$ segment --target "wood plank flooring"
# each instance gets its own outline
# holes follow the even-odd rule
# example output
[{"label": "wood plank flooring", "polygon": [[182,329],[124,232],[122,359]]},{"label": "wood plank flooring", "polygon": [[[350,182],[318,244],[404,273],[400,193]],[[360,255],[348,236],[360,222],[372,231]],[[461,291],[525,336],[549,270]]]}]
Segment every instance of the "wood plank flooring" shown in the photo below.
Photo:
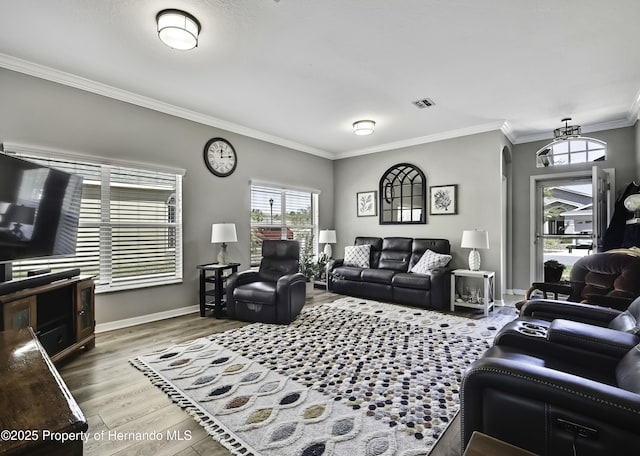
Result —
[{"label": "wood plank flooring", "polygon": [[[128,455],[231,456],[230,452],[208,435],[194,419],[170,400],[166,394],[152,384],[149,379],[129,364],[129,360],[141,354],[197,338],[243,326],[248,323],[204,317],[194,314],[108,332],[97,335],[95,348],[80,354],[57,368],[87,418],[89,425],[89,440],[84,444],[85,456]],[[434,450],[431,456],[448,456],[459,455],[459,432],[456,428],[457,419]],[[316,290],[308,297],[306,305],[310,306],[333,301],[341,296],[321,290]],[[163,440],[150,440],[153,433],[162,433]],[[183,438],[167,439],[167,431]],[[131,439],[125,439],[132,433],[140,433]]]}]

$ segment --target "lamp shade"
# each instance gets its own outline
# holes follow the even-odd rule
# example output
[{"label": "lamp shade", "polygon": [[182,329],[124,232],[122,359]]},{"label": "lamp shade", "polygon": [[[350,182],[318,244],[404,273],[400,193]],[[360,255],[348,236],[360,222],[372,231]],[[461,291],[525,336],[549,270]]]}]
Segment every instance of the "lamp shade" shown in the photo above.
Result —
[{"label": "lamp shade", "polygon": [[337,242],[336,235],[336,231],[334,230],[321,230],[319,234],[319,243],[335,243]]},{"label": "lamp shade", "polygon": [[234,223],[218,223],[212,225],[211,243],[218,243],[237,242],[236,228]]},{"label": "lamp shade", "polygon": [[199,22],[195,17],[188,13],[177,9],[166,9],[158,13],[156,18],[158,29],[158,35],[161,41],[168,46],[174,49],[183,50],[189,50],[195,48],[198,43],[198,37],[201,27]]},{"label": "lamp shade", "polygon": [[488,232],[484,230],[464,230],[462,235],[461,246],[463,248],[481,249],[485,249],[489,248],[489,243]]}]

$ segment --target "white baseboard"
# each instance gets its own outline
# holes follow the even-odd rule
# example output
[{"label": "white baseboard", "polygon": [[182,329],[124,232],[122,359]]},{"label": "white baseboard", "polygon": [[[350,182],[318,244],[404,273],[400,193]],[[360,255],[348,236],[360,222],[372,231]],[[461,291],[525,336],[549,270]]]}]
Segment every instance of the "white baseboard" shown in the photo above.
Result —
[{"label": "white baseboard", "polygon": [[97,324],[95,330],[96,333],[100,333],[124,328],[157,321],[175,317],[197,312],[199,312],[199,308],[198,304],[193,306],[185,307],[157,313],[105,323]]},{"label": "white baseboard", "polygon": [[519,295],[526,295],[527,291],[528,290],[515,289],[514,288],[510,294]]}]

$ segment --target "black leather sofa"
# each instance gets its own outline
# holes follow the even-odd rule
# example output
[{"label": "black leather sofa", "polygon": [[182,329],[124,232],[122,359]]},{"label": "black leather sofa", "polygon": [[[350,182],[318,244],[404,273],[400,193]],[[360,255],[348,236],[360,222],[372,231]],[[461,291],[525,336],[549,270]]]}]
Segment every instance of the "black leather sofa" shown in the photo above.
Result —
[{"label": "black leather sofa", "polygon": [[430,274],[420,274],[409,272],[420,259],[427,249],[440,254],[450,254],[450,242],[445,239],[426,239],[399,237],[380,238],[376,237],[356,237],[354,245],[371,244],[369,268],[345,266],[342,258],[328,262],[328,282],[330,291],[351,296],[418,306],[424,308],[446,309],[450,304],[450,268],[444,267],[432,269]]}]

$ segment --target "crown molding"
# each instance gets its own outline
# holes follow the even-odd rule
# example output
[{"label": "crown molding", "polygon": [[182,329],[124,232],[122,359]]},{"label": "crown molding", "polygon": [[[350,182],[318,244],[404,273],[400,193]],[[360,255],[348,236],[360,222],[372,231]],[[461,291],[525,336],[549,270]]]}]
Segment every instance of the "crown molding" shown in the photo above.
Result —
[{"label": "crown molding", "polygon": [[640,120],[640,90],[637,94],[628,111],[627,118],[632,124],[632,125],[636,123],[636,121]]},{"label": "crown molding", "polygon": [[[525,135],[517,135],[508,121],[499,121],[380,145],[361,149],[333,153],[273,135],[238,124],[203,114],[177,106],[52,68],[0,53],[0,68],[3,68],[85,91],[195,122],[313,155],[332,160],[376,153],[496,130],[500,130],[512,144],[518,144],[553,139],[552,131]],[[585,133],[633,126],[640,118],[640,93],[639,91],[624,119],[588,125],[582,127]]]},{"label": "crown molding", "polygon": [[511,125],[509,121],[507,120],[502,124],[501,129],[502,132],[509,141],[513,144],[515,143],[516,137]]},{"label": "crown molding", "polygon": [[85,78],[4,54],[0,53],[0,67],[89,92],[152,110],[217,128],[299,151],[329,159],[335,158],[332,153],[240,125],[180,107]]},{"label": "crown molding", "polygon": [[367,148],[360,149],[342,152],[335,154],[335,159],[340,159],[370,154],[388,151],[423,144],[461,137],[491,131],[500,130],[505,122],[499,121],[486,124],[438,133],[434,134],[380,145]]}]

